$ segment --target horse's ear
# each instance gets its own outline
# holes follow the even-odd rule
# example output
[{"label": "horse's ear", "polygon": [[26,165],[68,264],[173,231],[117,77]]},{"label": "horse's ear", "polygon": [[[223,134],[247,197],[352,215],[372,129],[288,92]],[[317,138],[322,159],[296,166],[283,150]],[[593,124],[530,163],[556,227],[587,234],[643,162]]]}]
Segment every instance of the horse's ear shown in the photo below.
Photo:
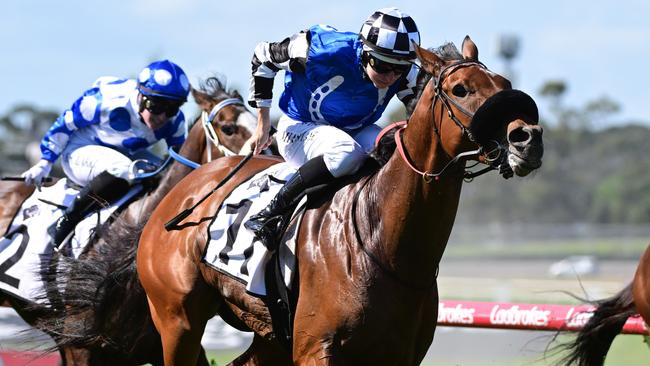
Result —
[{"label": "horse's ear", "polygon": [[467,60],[471,60],[478,61],[478,48],[468,35],[466,35],[463,41],[462,46],[462,51],[463,57]]},{"label": "horse's ear", "polygon": [[211,98],[205,93],[198,90],[192,87],[191,92],[193,97],[195,101],[200,107],[203,111],[209,112],[211,108]]},{"label": "horse's ear", "polygon": [[434,53],[414,43],[416,55],[420,61],[420,67],[428,73],[432,75],[436,75],[440,72],[441,67],[445,62]]},{"label": "horse's ear", "polygon": [[233,90],[232,93],[231,92],[233,98],[236,98],[242,101],[243,101],[243,98],[237,90]]}]

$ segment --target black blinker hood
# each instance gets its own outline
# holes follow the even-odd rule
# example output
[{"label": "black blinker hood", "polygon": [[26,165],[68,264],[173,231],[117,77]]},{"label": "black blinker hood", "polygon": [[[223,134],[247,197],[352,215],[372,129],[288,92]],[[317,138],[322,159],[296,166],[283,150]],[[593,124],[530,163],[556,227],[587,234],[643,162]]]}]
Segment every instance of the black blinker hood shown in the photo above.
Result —
[{"label": "black blinker hood", "polygon": [[516,119],[521,119],[532,124],[536,124],[539,118],[537,105],[533,99],[527,94],[522,91],[514,89],[510,89],[500,91],[485,100],[475,113],[470,124],[469,129],[477,143],[482,144],[495,139],[494,137],[510,122]]}]

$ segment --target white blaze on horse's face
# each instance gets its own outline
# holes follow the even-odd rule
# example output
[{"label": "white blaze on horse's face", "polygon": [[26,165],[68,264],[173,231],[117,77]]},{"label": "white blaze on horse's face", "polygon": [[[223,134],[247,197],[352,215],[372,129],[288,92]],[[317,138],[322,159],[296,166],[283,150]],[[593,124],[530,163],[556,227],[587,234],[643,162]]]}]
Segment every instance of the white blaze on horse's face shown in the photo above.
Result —
[{"label": "white blaze on horse's face", "polygon": [[257,127],[257,118],[249,111],[247,110],[241,113],[240,113],[237,119],[236,124],[240,127],[242,127],[249,131],[252,135],[254,133]]},{"label": "white blaze on horse's face", "polygon": [[237,119],[236,123],[240,128],[244,128],[250,132],[251,138],[243,144],[238,154],[242,155],[246,155],[252,150],[255,143],[254,138],[253,140],[255,130],[256,130],[258,122],[256,117],[249,111],[245,110],[244,112],[240,113]]}]

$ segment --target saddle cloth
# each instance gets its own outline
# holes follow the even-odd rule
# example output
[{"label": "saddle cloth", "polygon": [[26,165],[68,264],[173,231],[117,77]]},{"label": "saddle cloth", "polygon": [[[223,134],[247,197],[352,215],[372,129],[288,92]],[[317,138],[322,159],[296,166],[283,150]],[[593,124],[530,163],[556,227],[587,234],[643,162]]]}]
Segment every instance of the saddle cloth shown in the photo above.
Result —
[{"label": "saddle cloth", "polygon": [[[286,181],[297,171],[286,163],[278,163],[257,174],[234,189],[219,208],[208,228],[208,242],[202,259],[204,263],[243,282],[250,293],[263,296],[267,294],[265,282],[265,273],[266,265],[271,256],[271,252],[259,241],[254,237],[253,233],[242,225],[249,217],[264,209]],[[297,220],[292,219],[292,223],[284,234],[279,247],[282,273],[286,287],[291,288],[292,275],[295,268],[295,238],[300,224],[298,216]],[[306,197],[299,203],[295,214],[302,211]]]},{"label": "saddle cloth", "polygon": [[[4,236],[0,238],[0,289],[27,301],[35,301],[38,296],[43,294],[44,288],[44,275],[41,271],[49,265],[55,249],[47,232],[47,228],[63,215],[63,210],[55,205],[69,206],[77,195],[79,191],[66,184],[66,179],[61,179],[55,185],[48,187],[43,187],[41,191],[36,191],[22,204]],[[81,254],[97,226],[107,220],[114,211],[123,205],[142,190],[142,185],[136,185],[122,198],[114,204],[88,216],[76,226],[72,239],[67,243],[70,255],[76,258]]]}]

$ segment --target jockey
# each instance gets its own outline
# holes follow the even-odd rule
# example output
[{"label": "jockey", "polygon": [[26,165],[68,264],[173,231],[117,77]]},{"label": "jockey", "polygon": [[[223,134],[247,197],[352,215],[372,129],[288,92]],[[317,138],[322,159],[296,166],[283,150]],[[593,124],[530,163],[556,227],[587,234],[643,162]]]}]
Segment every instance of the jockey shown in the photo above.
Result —
[{"label": "jockey", "polygon": [[276,43],[261,42],[257,45],[252,61],[252,72],[249,104],[258,110],[258,125],[254,137],[256,154],[270,144],[269,134],[270,128],[269,110],[271,105],[273,80],[279,69],[285,70],[285,87],[278,104],[283,113],[278,123],[278,151],[288,163],[298,167],[298,171],[281,189],[266,208],[245,223],[265,245],[272,243],[285,213],[308,188],[331,183],[335,178],[353,174],[358,170],[372,148],[380,129],[375,123],[381,116],[392,97],[396,95],[406,105],[415,95],[417,68],[412,65],[416,57],[414,43],[420,45],[420,34],[411,17],[395,8],[386,8],[375,11],[364,23],[359,33],[342,32],[325,25],[317,25]]},{"label": "jockey", "polygon": [[146,148],[164,138],[168,146],[180,146],[184,141],[184,114],[179,108],[186,102],[190,89],[189,81],[184,71],[176,64],[166,59],[149,64],[139,75],[137,80],[108,77],[101,77],[57,119],[41,141],[41,160],[34,166],[22,174],[26,183],[40,186],[42,179],[48,175],[54,162],[61,156],[63,169],[68,179],[84,187],[61,218],[47,230],[58,246],[68,235],[79,221],[89,213],[120,198],[129,190],[132,179],[131,166],[137,154],[146,153]]}]

